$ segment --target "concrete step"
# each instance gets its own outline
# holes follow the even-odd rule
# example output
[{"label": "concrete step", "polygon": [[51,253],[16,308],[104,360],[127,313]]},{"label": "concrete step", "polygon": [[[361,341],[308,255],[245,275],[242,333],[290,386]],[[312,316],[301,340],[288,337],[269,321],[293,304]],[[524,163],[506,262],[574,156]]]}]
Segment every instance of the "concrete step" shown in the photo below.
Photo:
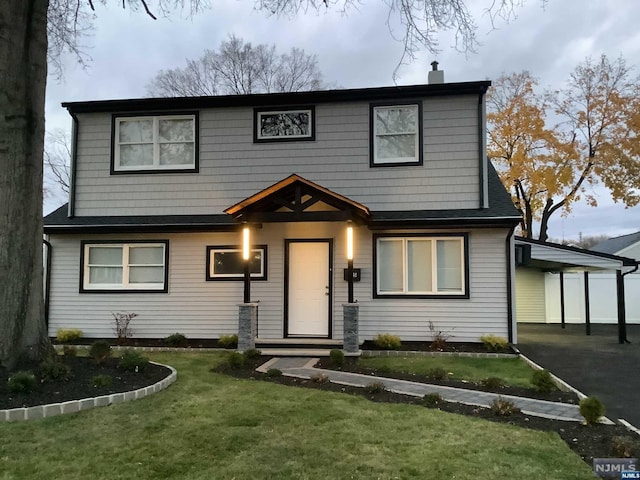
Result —
[{"label": "concrete step", "polygon": [[[256,348],[260,350],[263,356],[286,357],[329,357],[331,349],[314,348],[316,349],[308,348],[260,348],[256,344]],[[360,353],[356,354],[345,354],[345,356],[359,356]]]},{"label": "concrete step", "polygon": [[313,349],[334,348],[342,348],[343,343],[342,340],[337,340],[321,338],[287,338],[285,339],[256,339],[255,344],[257,349],[270,348],[276,348],[299,349],[309,348]]}]

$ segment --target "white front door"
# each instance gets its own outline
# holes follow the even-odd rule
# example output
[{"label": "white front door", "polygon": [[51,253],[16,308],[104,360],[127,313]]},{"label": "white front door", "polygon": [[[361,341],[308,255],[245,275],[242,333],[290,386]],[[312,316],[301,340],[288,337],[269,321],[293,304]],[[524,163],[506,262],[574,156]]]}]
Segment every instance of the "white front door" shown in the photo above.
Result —
[{"label": "white front door", "polygon": [[329,337],[331,293],[330,272],[330,240],[320,241],[287,241],[288,255],[287,302],[287,336],[314,337]]}]

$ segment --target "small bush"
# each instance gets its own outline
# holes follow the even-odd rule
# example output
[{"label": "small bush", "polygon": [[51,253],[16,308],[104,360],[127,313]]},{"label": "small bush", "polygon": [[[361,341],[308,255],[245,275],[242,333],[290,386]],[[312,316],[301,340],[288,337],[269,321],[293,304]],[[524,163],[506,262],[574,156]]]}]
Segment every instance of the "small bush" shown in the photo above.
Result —
[{"label": "small bush", "polygon": [[488,377],[482,380],[481,379],[481,384],[485,387],[489,389],[496,390],[501,388],[505,386],[505,384],[504,380],[498,377]]},{"label": "small bush", "polygon": [[377,334],[373,341],[374,345],[379,348],[385,350],[396,350],[400,349],[402,344],[400,337],[390,334]]},{"label": "small bush", "polygon": [[237,352],[233,352],[228,356],[227,361],[227,363],[230,368],[234,369],[238,369],[243,367],[245,360],[245,358],[241,353]]},{"label": "small bush", "polygon": [[317,373],[319,374],[315,374],[310,377],[311,382],[320,384],[324,384],[329,382],[329,378],[326,374],[322,373]]},{"label": "small bush", "polygon": [[581,400],[579,404],[579,408],[580,414],[584,417],[587,424],[592,425],[597,424],[599,420],[606,412],[605,406],[600,399],[594,396],[592,396]]},{"label": "small bush", "polygon": [[118,365],[118,368],[128,371],[135,372],[139,372],[143,370],[147,367],[149,362],[147,358],[143,356],[140,352],[132,350],[128,350],[123,353]]},{"label": "small bush", "polygon": [[125,312],[119,312],[115,313],[111,313],[114,319],[115,326],[114,329],[116,336],[118,345],[123,345],[127,344],[132,335],[132,330],[130,326],[131,321],[139,315],[135,313]]},{"label": "small bush", "polygon": [[430,394],[425,394],[422,399],[422,404],[425,406],[430,407],[434,407],[443,403],[445,401],[444,400],[440,394],[436,393],[428,393]]},{"label": "small bush", "polygon": [[245,360],[249,360],[259,358],[261,355],[261,351],[257,349],[253,348],[255,349],[249,349],[243,352],[243,356]]},{"label": "small bush", "polygon": [[99,340],[92,343],[89,350],[89,355],[95,360],[96,364],[101,365],[105,363],[107,359],[111,358],[111,347],[108,342],[103,340]]},{"label": "small bush", "polygon": [[342,367],[344,364],[345,360],[345,356],[343,351],[339,349],[332,349],[330,352],[330,360],[331,364],[335,367]]},{"label": "small bush", "polygon": [[491,335],[485,335],[480,337],[481,342],[483,343],[486,349],[490,352],[494,352],[501,351],[507,348],[509,344],[508,340],[506,338],[490,334]]},{"label": "small bush", "polygon": [[175,333],[170,335],[163,340],[163,344],[173,347],[179,347],[184,348],[189,346],[188,341],[185,335],[179,333]]},{"label": "small bush", "polygon": [[267,376],[272,378],[275,377],[279,377],[283,375],[282,371],[276,368],[271,368],[267,370],[266,374]]},{"label": "small bush", "polygon": [[68,345],[64,345],[63,348],[63,355],[66,357],[75,357],[77,354],[77,348],[73,346]]},{"label": "small bush", "polygon": [[428,326],[432,339],[431,348],[435,350],[442,351],[446,348],[447,341],[452,336],[441,330],[438,330],[433,322],[429,321],[428,323],[429,327]]},{"label": "small bush", "polygon": [[613,457],[620,458],[633,458],[634,441],[631,437],[627,436],[616,436],[612,438],[612,448],[611,453]]},{"label": "small bush", "polygon": [[92,378],[91,382],[94,387],[99,388],[104,387],[108,387],[112,385],[112,377],[108,375],[97,375]]},{"label": "small bush", "polygon": [[516,407],[514,403],[508,400],[499,397],[492,402],[490,407],[493,412],[498,416],[509,416],[515,413],[520,413],[520,408]]},{"label": "small bush", "polygon": [[531,382],[535,389],[539,392],[545,393],[549,393],[557,389],[556,385],[553,380],[549,371],[545,370],[537,370],[532,373]]},{"label": "small bush", "polygon": [[393,371],[390,367],[386,365],[381,365],[377,370],[378,374],[383,375],[388,375],[392,373]]},{"label": "small bush", "polygon": [[55,359],[44,361],[40,366],[40,375],[42,381],[64,381],[68,380],[71,372],[71,368],[67,365]]},{"label": "small bush", "polygon": [[19,371],[10,376],[8,380],[7,385],[9,391],[15,393],[30,393],[34,389],[37,384],[36,376],[31,372],[27,371]]},{"label": "small bush", "polygon": [[83,333],[82,330],[76,329],[58,329],[56,333],[56,340],[60,343],[65,343],[77,340],[83,337]]},{"label": "small bush", "polygon": [[365,390],[370,394],[379,394],[385,392],[387,389],[384,383],[380,382],[381,381],[377,381],[369,384],[365,387]]},{"label": "small bush", "polygon": [[440,367],[436,367],[429,369],[426,373],[426,375],[429,379],[441,381],[447,379],[448,377],[448,373],[444,368]]},{"label": "small bush", "polygon": [[236,335],[224,335],[226,336],[221,336],[218,340],[218,345],[224,348],[233,349],[237,348],[238,342],[238,336]]}]

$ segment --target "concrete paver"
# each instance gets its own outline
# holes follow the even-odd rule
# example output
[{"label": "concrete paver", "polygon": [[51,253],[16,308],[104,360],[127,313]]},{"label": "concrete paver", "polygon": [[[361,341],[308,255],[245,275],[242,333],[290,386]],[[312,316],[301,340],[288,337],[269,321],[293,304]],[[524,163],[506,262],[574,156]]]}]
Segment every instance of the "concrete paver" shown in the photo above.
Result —
[{"label": "concrete paver", "polygon": [[290,357],[288,358],[276,358],[259,367],[258,371],[265,371],[271,368],[276,368],[282,371],[284,375],[308,379],[321,373],[327,375],[330,381],[335,383],[359,387],[364,387],[374,382],[382,382],[391,392],[421,397],[429,393],[438,393],[444,399],[448,401],[480,406],[489,407],[498,397],[511,401],[525,414],[569,421],[581,421],[582,417],[576,405],[560,403],[507,395],[436,385],[365,375],[361,374],[314,368],[313,366],[319,359]]}]

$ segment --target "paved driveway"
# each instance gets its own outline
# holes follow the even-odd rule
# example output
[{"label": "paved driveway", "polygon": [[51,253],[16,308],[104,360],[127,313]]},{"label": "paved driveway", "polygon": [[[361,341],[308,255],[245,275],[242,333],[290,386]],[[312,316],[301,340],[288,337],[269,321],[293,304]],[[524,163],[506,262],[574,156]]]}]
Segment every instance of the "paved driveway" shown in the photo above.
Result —
[{"label": "paved driveway", "polygon": [[592,335],[586,337],[584,325],[569,325],[563,330],[559,324],[518,324],[518,347],[523,354],[569,383],[587,395],[597,395],[604,403],[607,409],[607,416],[612,419],[622,418],[640,428],[640,325],[627,325],[627,337],[631,344],[617,344],[617,325],[592,325]]}]

